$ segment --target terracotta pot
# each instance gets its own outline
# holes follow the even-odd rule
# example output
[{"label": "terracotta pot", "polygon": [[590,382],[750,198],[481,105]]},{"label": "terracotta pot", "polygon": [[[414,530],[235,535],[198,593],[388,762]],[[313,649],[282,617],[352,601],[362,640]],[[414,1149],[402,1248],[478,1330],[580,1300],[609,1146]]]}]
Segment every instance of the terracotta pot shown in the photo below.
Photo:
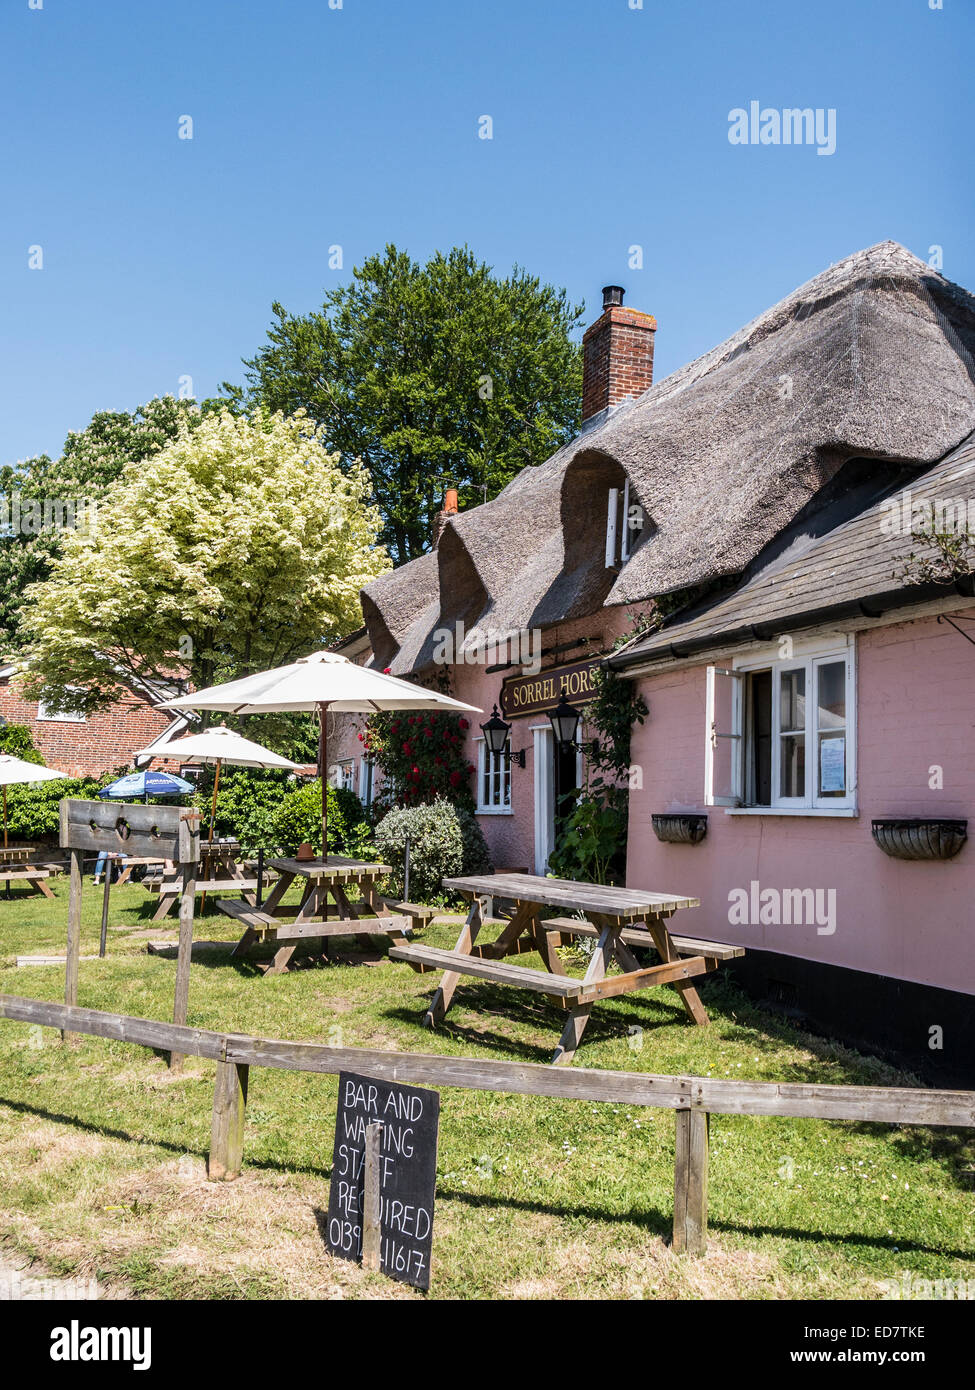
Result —
[{"label": "terracotta pot", "polygon": [[298,848],[295,855],[296,860],[301,861],[308,861],[316,859],[316,855],[312,845],[307,842],[303,842]]}]

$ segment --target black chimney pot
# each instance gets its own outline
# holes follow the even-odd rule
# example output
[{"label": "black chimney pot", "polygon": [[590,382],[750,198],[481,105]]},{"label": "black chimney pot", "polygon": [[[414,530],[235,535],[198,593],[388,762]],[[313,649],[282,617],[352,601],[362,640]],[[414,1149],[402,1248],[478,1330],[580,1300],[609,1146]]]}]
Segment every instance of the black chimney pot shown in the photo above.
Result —
[{"label": "black chimney pot", "polygon": [[616,306],[623,306],[624,289],[619,286],[612,285],[604,287],[602,291],[603,297],[603,309]]}]

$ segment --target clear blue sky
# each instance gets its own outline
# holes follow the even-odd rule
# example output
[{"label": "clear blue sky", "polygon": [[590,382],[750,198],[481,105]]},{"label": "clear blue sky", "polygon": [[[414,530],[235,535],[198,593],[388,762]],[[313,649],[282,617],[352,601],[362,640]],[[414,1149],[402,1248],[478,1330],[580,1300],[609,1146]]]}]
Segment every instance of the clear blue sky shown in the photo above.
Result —
[{"label": "clear blue sky", "polygon": [[[944,247],[944,273],[975,289],[971,218],[972,109],[970,71],[975,25],[973,0],[848,0],[669,0],[586,0],[347,0],[336,10],[325,0],[42,0],[3,1],[0,17],[0,463],[60,448],[68,428],[82,428],[96,409],[131,409],[190,375],[198,398],[215,393],[262,341],[274,298],[296,312],[310,309],[365,256],[391,241],[419,258],[463,242],[501,271],[518,262],[597,312],[603,283],[623,283],[629,303],[657,314],[657,379],[708,348],[831,261],[888,237],[927,259],[932,244]],[[836,108],[837,151],[825,158],[809,147],[732,146],[727,114],[753,100],[769,107]],[[344,248],[345,271],[328,270],[327,247]],[[644,246],[644,270],[628,269],[627,248]],[[31,245],[43,246],[44,270],[27,269]],[[494,140],[476,138],[481,115],[493,117]],[[182,115],[194,119],[193,141],[176,138]]]}]

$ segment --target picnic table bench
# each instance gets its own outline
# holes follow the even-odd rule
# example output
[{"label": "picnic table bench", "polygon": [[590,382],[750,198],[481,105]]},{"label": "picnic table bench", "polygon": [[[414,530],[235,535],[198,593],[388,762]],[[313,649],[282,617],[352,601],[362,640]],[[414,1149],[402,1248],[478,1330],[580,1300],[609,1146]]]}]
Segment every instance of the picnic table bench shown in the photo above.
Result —
[{"label": "picnic table bench", "polygon": [[51,876],[51,869],[43,867],[15,861],[11,863],[0,864],[0,882],[5,882],[8,888],[12,882],[25,882],[36,891],[51,899],[55,896],[45,881]]},{"label": "picnic table bench", "polygon": [[[417,944],[393,944],[389,956],[405,962],[420,973],[437,968],[445,972],[423,1021],[431,1028],[443,1021],[461,976],[468,975],[553,997],[569,1013],[552,1062],[564,1066],[572,1061],[596,1001],[667,984],[676,990],[689,1017],[697,1026],[709,1022],[693,981],[697,977],[715,970],[720,962],[745,953],[738,946],[671,935],[666,922],[679,910],[700,905],[698,899],[635,889],[607,887],[525,874],[503,874],[443,879],[444,887],[469,899],[470,909],[453,951]],[[556,950],[564,938],[593,937],[597,942],[583,978],[570,977]],[[496,940],[480,943],[476,940],[484,924],[482,901],[506,898],[514,902],[513,915],[499,923],[501,930]],[[505,963],[507,957],[533,952],[542,956],[544,970]],[[660,964],[641,965],[632,948],[652,947],[660,957]],[[584,915],[547,917],[544,908]],[[618,965],[621,973],[610,975],[612,965]]]},{"label": "picnic table bench", "polygon": [[[280,944],[264,975],[277,975],[287,970],[301,941],[321,941],[323,954],[327,957],[326,941],[336,937],[381,935],[391,940],[405,942],[416,917],[405,908],[433,915],[434,909],[419,909],[409,904],[397,904],[404,911],[394,912],[376,889],[377,880],[393,873],[390,865],[360,861],[333,854],[326,859],[302,860],[294,858],[275,858],[269,864],[280,874],[263,907],[231,899],[217,899],[218,908],[244,925],[245,931],[231,954],[241,957],[255,946],[269,941]],[[298,877],[306,880],[299,905],[284,905],[281,900]],[[351,903],[348,891],[358,891],[359,901]]]},{"label": "picnic table bench", "polygon": [[[240,858],[240,845],[235,841],[216,841],[201,843],[201,854],[195,886],[196,894],[240,893],[244,900],[254,905],[260,880],[250,872]],[[159,895],[159,903],[152,917],[153,922],[164,919],[178,905],[182,882],[180,868],[170,861],[157,861],[161,871],[143,877],[142,885],[148,891]],[[261,886],[266,886],[273,881],[270,874],[265,872]]]},{"label": "picnic table bench", "polygon": [[25,882],[33,889],[51,899],[55,896],[45,881],[56,870],[56,866],[45,862],[38,862],[43,852],[35,846],[26,845],[0,846],[0,883],[4,883],[8,896],[11,882]]}]

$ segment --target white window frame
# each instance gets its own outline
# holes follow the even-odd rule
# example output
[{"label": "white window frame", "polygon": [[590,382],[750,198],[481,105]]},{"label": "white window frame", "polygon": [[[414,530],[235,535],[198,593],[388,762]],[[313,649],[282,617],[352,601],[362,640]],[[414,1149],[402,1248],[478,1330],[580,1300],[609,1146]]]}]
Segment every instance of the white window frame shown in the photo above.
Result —
[{"label": "white window frame", "polygon": [[84,714],[70,713],[60,711],[50,708],[42,697],[37,703],[37,719],[41,722],[58,722],[83,724],[87,722],[87,718]]},{"label": "white window frame", "polygon": [[[839,638],[794,640],[792,656],[783,659],[778,644],[733,660],[731,667],[707,667],[705,786],[705,804],[725,806],[728,815],[789,815],[853,817],[857,815],[856,722],[857,689],[854,636],[848,635]],[[818,741],[816,684],[818,668],[842,660],[846,666],[845,771],[847,792],[841,797],[818,794]],[[744,805],[744,764],[746,749],[744,684],[747,673],[769,669],[772,679],[771,803],[767,805]],[[800,797],[782,797],[779,793],[781,770],[780,692],[782,672],[803,668],[806,674],[805,724],[803,732],[806,748],[804,792]],[[732,738],[736,744],[731,761],[732,783],[729,795],[719,795],[714,792],[715,754],[718,738]],[[731,721],[729,729],[717,729],[715,717],[717,679],[733,679]]]},{"label": "white window frame", "polygon": [[[480,815],[513,815],[511,802],[511,759],[505,754],[490,754],[487,749],[486,741],[483,737],[476,740],[477,752],[477,797],[476,812]],[[494,775],[500,763],[502,793],[500,801],[484,802],[483,795],[485,775],[488,771],[487,761],[489,757],[493,765],[490,770],[493,785]],[[504,791],[507,787],[507,801],[504,800]]]},{"label": "white window frame", "polygon": [[359,799],[365,809],[370,809],[375,793],[375,764],[370,758],[362,757],[359,762],[358,791]]},{"label": "white window frame", "polygon": [[355,764],[354,759],[340,759],[334,764],[335,774],[333,785],[338,789],[353,790],[355,782]]}]

